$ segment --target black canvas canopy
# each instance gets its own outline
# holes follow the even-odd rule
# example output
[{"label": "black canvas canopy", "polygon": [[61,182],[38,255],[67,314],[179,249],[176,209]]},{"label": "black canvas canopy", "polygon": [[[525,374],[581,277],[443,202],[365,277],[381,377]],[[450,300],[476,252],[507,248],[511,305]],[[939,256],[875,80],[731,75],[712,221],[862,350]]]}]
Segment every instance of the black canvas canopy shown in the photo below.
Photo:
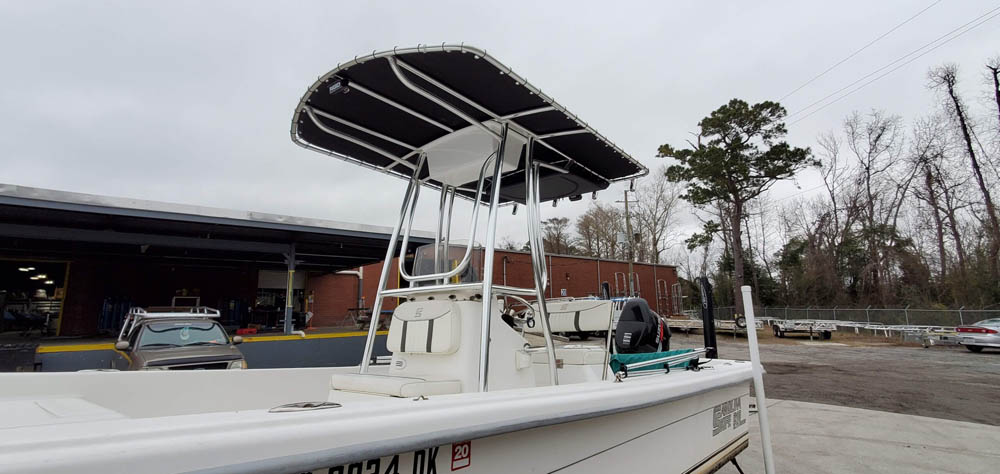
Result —
[{"label": "black canvas canopy", "polygon": [[[535,139],[534,159],[547,165],[540,175],[541,201],[574,197],[607,188],[611,182],[631,179],[647,174],[647,169],[585,123],[504,65],[481,50],[465,45],[440,45],[392,50],[360,56],[319,78],[304,95],[295,111],[291,132],[293,141],[307,148],[409,179],[420,157],[428,148],[473,131],[488,135],[501,123],[508,124],[510,132]],[[524,151],[516,169],[505,172],[502,180],[501,197],[503,201],[524,202]],[[474,196],[475,179],[457,186],[459,194]],[[423,170],[426,185],[441,186],[433,174]],[[483,161],[487,156],[469,156],[470,160]]]}]

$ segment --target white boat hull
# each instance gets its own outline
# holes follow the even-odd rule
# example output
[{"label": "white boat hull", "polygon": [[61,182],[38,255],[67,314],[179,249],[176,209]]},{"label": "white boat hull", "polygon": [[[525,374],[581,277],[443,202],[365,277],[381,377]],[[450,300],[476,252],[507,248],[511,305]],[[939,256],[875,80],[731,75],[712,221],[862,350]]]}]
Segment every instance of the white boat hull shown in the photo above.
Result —
[{"label": "white boat hull", "polygon": [[[168,373],[75,373],[46,375],[0,374],[0,384],[9,388],[0,401],[0,472],[35,473],[64,472],[134,472],[157,473],[192,472],[385,473],[397,453],[399,474],[442,472],[483,473],[498,472],[688,472],[714,463],[712,456],[740,449],[745,438],[750,370],[749,363],[715,360],[699,372],[675,370],[668,374],[633,376],[624,380],[412,398],[383,397],[328,390],[330,374],[357,368],[227,371],[223,374],[193,371]],[[344,405],[339,408],[293,413],[271,413],[267,409],[281,403],[327,399]],[[455,464],[454,445],[469,441],[466,467]],[[423,460],[412,454],[423,450]]]},{"label": "white boat hull", "polygon": [[378,458],[366,459],[312,471],[317,474],[408,474],[457,473],[468,474],[491,473],[670,473],[711,472],[747,447],[748,387],[744,385],[718,390],[711,393],[633,411],[584,420],[459,442]]}]

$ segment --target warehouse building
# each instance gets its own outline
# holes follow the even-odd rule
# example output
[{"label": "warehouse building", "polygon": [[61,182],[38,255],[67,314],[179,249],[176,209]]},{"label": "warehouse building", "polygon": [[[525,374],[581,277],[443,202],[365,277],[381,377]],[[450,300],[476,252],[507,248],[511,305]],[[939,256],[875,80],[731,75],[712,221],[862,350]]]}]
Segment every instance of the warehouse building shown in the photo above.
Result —
[{"label": "warehouse building", "polygon": [[[1,331],[5,336],[84,336],[117,334],[124,316],[130,306],[206,305],[220,309],[226,327],[256,327],[283,330],[286,310],[290,307],[294,319],[310,310],[310,279],[384,259],[391,228],[286,216],[91,195],[0,184],[0,306],[3,316]],[[425,234],[417,234],[414,241],[418,244],[430,242]],[[286,304],[289,292],[292,296],[292,304]],[[328,291],[340,291],[334,285]]]}]

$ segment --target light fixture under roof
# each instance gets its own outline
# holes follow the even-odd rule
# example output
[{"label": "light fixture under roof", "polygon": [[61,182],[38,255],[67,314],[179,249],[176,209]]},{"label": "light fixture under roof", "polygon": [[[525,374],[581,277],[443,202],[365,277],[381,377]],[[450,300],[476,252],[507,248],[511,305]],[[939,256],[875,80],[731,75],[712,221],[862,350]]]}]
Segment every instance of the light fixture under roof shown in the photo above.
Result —
[{"label": "light fixture under roof", "polygon": [[47,275],[45,274],[39,274],[37,275],[36,275],[38,279],[43,279],[47,278]]},{"label": "light fixture under roof", "polygon": [[18,270],[22,272],[27,272],[31,270],[27,267],[19,267]]},{"label": "light fixture under roof", "polygon": [[52,280],[46,280],[45,283],[47,285],[54,285],[54,281]]}]

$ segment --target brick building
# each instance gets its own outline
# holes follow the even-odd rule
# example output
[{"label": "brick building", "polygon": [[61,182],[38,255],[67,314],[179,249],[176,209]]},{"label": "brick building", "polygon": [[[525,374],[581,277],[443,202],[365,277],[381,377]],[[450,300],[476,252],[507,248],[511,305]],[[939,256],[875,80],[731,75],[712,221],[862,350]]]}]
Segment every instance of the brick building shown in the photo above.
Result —
[{"label": "brick building", "polygon": [[[627,281],[628,263],[624,261],[599,259],[588,257],[554,255],[546,257],[549,276],[553,283],[547,287],[547,297],[575,297],[596,296],[601,294],[601,285],[606,282],[610,288],[611,296],[625,296],[627,292]],[[359,301],[358,288],[359,277],[353,274],[330,273],[309,275],[305,288],[311,299],[314,326],[335,326],[343,324],[349,309],[358,307]],[[651,307],[661,314],[673,314],[679,310],[680,304],[672,291],[678,280],[676,267],[668,265],[658,265],[635,263],[633,267],[638,294],[649,301]],[[496,250],[493,279],[494,283],[529,288],[534,287],[530,255],[526,252]],[[378,263],[360,267],[363,285],[361,296],[364,300],[364,307],[369,308],[373,305],[382,265]],[[390,268],[388,288],[399,288],[398,258]],[[395,308],[396,302],[391,299],[385,302],[383,309]]]}]

